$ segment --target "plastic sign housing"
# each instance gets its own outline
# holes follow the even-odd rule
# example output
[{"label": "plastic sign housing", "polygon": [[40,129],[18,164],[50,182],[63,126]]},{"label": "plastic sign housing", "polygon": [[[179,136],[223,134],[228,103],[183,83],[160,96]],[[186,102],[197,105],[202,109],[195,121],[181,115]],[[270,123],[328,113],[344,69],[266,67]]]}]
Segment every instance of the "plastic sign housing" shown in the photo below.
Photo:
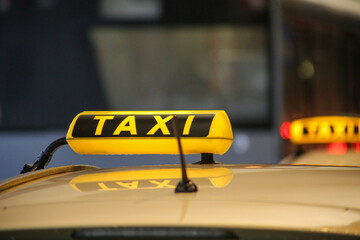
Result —
[{"label": "plastic sign housing", "polygon": [[290,138],[293,143],[298,144],[318,144],[322,143],[343,142],[349,143],[360,142],[360,118],[356,117],[336,116],[321,116],[317,117],[314,117],[299,119],[292,122],[290,126]]},{"label": "plastic sign housing", "polygon": [[67,142],[74,151],[80,154],[180,154],[172,126],[171,120],[176,114],[184,154],[195,154],[206,153],[223,154],[229,149],[232,143],[233,137],[231,125],[228,117],[225,111],[217,111],[102,111],[92,112],[88,111],[80,113],[75,117],[70,126],[67,135]]}]

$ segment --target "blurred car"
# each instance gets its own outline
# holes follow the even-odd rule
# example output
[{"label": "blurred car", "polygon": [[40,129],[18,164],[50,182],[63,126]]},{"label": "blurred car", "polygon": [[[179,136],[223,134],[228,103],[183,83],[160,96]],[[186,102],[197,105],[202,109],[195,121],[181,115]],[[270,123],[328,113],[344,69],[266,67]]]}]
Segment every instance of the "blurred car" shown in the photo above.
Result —
[{"label": "blurred car", "polygon": [[[224,154],[232,143],[232,132],[229,119],[224,111],[167,111],[163,112],[85,112],[78,115],[71,124],[66,139],[54,140],[34,164],[25,166],[22,175],[0,182],[0,239],[184,239],[360,239],[360,167],[343,167],[223,164],[214,161],[213,154]],[[180,154],[181,164],[153,166],[123,167],[103,169],[92,166],[66,166],[44,169],[56,149],[67,143],[76,152],[82,154],[136,154],[141,153]],[[183,154],[201,154],[200,162],[184,165]],[[105,157],[99,155],[99,161]]]},{"label": "blurred car", "polygon": [[304,118],[289,122],[285,122],[280,129],[280,134],[284,139],[288,139],[295,145],[295,149],[294,153],[288,156],[280,162],[283,164],[313,165],[346,166],[360,166],[360,117],[354,116],[315,116],[313,117]]}]

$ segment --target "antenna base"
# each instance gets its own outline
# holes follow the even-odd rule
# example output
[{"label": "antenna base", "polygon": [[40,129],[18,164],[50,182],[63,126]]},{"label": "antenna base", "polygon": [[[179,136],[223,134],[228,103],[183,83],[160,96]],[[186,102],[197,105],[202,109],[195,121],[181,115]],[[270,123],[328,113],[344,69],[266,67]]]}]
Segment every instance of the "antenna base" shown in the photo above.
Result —
[{"label": "antenna base", "polygon": [[187,182],[180,181],[175,189],[175,193],[188,193],[197,192],[197,187],[192,181],[188,180]]}]

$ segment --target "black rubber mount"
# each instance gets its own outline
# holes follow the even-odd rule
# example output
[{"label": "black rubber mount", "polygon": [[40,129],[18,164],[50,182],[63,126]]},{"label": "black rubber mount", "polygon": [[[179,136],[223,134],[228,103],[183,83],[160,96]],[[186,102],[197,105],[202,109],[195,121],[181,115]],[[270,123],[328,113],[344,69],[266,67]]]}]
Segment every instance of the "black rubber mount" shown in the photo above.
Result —
[{"label": "black rubber mount", "polygon": [[186,182],[180,181],[176,187],[175,192],[176,193],[190,193],[197,192],[198,190],[196,185],[190,180],[189,180]]},{"label": "black rubber mount", "polygon": [[210,153],[201,153],[201,160],[197,162],[193,163],[194,164],[219,164],[219,162],[214,161],[214,154]]}]

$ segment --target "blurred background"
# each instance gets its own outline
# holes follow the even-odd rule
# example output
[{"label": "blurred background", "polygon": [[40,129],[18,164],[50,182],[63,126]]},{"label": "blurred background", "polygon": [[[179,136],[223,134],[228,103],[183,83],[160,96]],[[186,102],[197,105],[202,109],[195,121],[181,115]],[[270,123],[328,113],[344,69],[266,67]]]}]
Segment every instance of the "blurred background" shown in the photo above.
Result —
[{"label": "blurred background", "polygon": [[[360,114],[360,1],[354,0],[182,0],[0,0],[0,179],[17,175],[25,163],[33,163],[41,151],[55,139],[65,136],[70,123],[76,114],[85,110],[149,110],[224,109],[228,114],[234,130],[234,142],[229,151],[223,156],[214,159],[226,163],[276,163],[292,151],[291,146],[280,138],[279,128],[283,122],[306,116],[328,114]],[[103,167],[117,166],[178,163],[178,156],[105,156],[101,157],[76,155],[67,145],[56,153],[50,165],[89,164]],[[188,162],[198,161],[200,157],[191,155],[186,158]]]}]

